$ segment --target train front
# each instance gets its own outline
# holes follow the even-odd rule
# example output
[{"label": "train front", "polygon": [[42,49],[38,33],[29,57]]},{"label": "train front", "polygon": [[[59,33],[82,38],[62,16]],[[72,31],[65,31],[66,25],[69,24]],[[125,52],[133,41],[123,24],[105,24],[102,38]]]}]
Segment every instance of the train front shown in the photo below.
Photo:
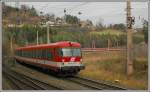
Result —
[{"label": "train front", "polygon": [[60,67],[61,73],[66,74],[73,75],[77,74],[80,70],[84,69],[85,67],[82,62],[82,58],[81,47],[79,43],[71,42],[66,43],[61,49],[60,47],[58,51],[59,53],[59,61],[61,61]]}]

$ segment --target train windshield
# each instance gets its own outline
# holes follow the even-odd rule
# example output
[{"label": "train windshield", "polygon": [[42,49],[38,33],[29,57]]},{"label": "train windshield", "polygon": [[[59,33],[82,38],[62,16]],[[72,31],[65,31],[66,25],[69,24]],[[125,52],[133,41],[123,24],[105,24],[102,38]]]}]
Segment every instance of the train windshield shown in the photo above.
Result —
[{"label": "train windshield", "polygon": [[62,53],[62,56],[81,56],[81,52],[80,48],[62,48],[61,53],[62,51],[61,55]]}]

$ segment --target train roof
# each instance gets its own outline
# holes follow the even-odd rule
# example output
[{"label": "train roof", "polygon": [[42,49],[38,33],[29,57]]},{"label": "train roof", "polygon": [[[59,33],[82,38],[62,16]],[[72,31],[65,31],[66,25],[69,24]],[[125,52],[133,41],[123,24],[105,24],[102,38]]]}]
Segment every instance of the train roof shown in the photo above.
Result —
[{"label": "train roof", "polygon": [[68,47],[72,46],[70,47],[75,47],[80,48],[81,47],[80,43],[67,41],[62,41],[60,42],[53,43],[47,44],[43,44],[31,46],[21,47],[15,49],[18,50],[28,50],[37,49],[41,49],[44,48],[42,49],[46,48],[44,49],[48,48],[52,48],[56,47],[61,48]]}]

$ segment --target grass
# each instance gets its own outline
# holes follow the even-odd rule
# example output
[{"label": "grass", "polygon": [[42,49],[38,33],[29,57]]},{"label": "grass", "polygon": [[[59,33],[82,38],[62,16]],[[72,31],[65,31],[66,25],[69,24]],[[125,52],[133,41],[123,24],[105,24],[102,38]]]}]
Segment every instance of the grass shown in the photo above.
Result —
[{"label": "grass", "polygon": [[88,77],[93,79],[102,80],[108,81],[116,83],[116,82],[114,81],[119,80],[119,82],[117,82],[117,84],[119,84],[129,88],[138,89],[147,89],[148,87],[148,63],[147,56],[140,56],[144,58],[143,59],[135,57],[134,62],[134,74],[132,76],[128,77],[126,75],[126,57],[126,53],[122,51],[108,51],[104,52],[83,52],[83,59],[85,66],[86,64],[86,69],[81,71],[80,74],[82,76]]},{"label": "grass", "polygon": [[99,32],[91,32],[91,34],[96,34],[103,35],[107,34],[116,35],[121,35],[126,33],[121,31],[110,29],[106,29],[108,30],[104,30]]}]

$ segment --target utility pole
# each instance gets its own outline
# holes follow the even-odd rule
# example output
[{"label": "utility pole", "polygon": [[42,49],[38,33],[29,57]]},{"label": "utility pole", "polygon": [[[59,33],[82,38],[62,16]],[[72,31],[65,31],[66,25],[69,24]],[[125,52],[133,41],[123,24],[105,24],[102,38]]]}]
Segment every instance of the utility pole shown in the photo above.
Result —
[{"label": "utility pole", "polygon": [[47,44],[51,43],[50,42],[49,35],[49,23],[47,23]]},{"label": "utility pole", "polygon": [[110,47],[110,38],[108,36],[107,45],[108,45],[107,48],[109,51]]},{"label": "utility pole", "polygon": [[39,44],[38,37],[39,39],[38,34],[38,29],[37,32],[37,45]]},{"label": "utility pole", "polygon": [[133,50],[132,52],[133,48],[132,35],[132,26],[134,22],[134,18],[132,17],[131,16],[131,0],[127,0],[127,65],[126,69],[127,67],[126,73],[127,71],[127,76],[129,76],[133,74]]}]

